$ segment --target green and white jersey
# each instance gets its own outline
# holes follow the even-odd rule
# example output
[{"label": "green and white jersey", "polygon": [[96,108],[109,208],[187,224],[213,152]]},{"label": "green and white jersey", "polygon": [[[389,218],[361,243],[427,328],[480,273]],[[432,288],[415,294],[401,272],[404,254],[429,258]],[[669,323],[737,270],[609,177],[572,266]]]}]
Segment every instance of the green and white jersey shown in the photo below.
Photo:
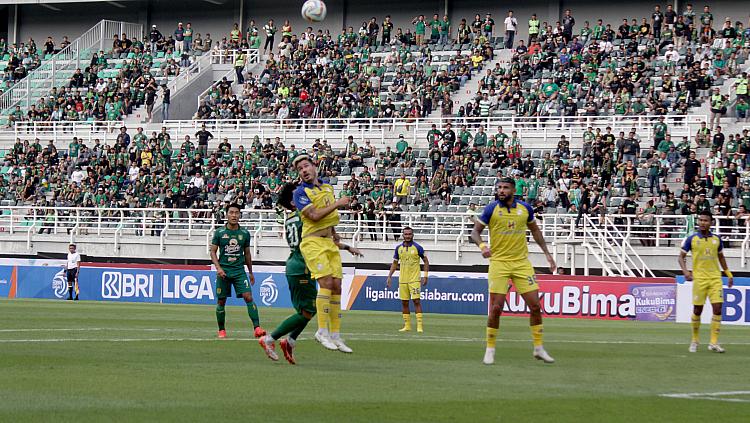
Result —
[{"label": "green and white jersey", "polygon": [[304,259],[300,249],[303,225],[299,211],[295,211],[294,213],[290,214],[284,222],[285,234],[286,240],[291,250],[290,254],[287,260],[286,267],[286,275],[304,275],[308,273]]},{"label": "green and white jersey", "polygon": [[235,230],[231,230],[224,226],[215,231],[211,244],[218,246],[219,260],[219,264],[228,275],[245,274],[245,257],[244,250],[250,246],[250,235],[248,231],[240,226]]}]

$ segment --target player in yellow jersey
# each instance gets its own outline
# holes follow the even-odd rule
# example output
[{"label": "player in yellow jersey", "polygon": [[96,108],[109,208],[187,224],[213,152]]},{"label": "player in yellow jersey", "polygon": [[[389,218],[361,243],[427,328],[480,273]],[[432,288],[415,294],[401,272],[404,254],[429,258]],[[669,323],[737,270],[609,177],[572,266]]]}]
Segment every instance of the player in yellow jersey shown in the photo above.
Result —
[{"label": "player in yellow jersey", "polygon": [[[718,339],[722,317],[723,295],[723,289],[720,265],[728,279],[728,287],[733,287],[733,276],[728,267],[723,252],[723,243],[719,236],[711,233],[712,217],[710,211],[704,211],[699,214],[698,221],[699,231],[687,237],[683,243],[678,261],[686,280],[693,281],[692,295],[694,308],[691,319],[692,337],[689,352],[696,352],[699,342],[700,319],[707,296],[711,304],[713,313],[710,330],[710,339],[708,350],[723,354],[726,350],[718,344]],[[692,252],[693,262],[693,271],[688,270],[686,263],[687,252]]]},{"label": "player in yellow jersey", "polygon": [[[488,275],[490,302],[486,332],[486,350],[483,362],[487,364],[494,364],[496,339],[499,329],[499,320],[511,280],[518,294],[522,296],[530,311],[530,325],[534,347],[532,356],[547,363],[553,363],[554,359],[543,348],[543,331],[541,309],[535,272],[528,258],[528,247],[526,241],[526,230],[529,229],[534,239],[546,256],[552,274],[556,271],[555,261],[548,250],[542,234],[534,219],[533,209],[527,203],[515,199],[515,182],[512,178],[504,177],[498,183],[496,200],[488,205],[474,225],[470,238],[480,248],[483,257],[490,259]],[[489,228],[490,246],[483,242],[481,235],[485,227]]]},{"label": "player in yellow jersey", "polygon": [[[385,286],[390,289],[393,273],[400,264],[399,285],[399,297],[402,303],[402,311],[404,322],[403,328],[399,332],[411,331],[411,325],[409,303],[410,299],[414,304],[417,323],[417,332],[423,333],[422,309],[420,299],[420,286],[426,286],[428,280],[429,266],[429,261],[421,245],[413,241],[414,236],[413,229],[407,226],[402,231],[403,242],[396,246],[393,259]],[[424,263],[424,275],[420,277],[420,258]]]},{"label": "player in yellow jersey", "polygon": [[348,207],[350,199],[344,195],[336,201],[332,185],[323,183],[318,177],[317,168],[310,157],[305,154],[295,157],[292,164],[299,173],[301,182],[298,188],[294,191],[293,200],[296,208],[300,211],[303,225],[300,249],[312,278],[318,281],[319,288],[316,300],[317,317],[319,328],[315,335],[315,339],[328,349],[351,353],[352,349],[347,346],[340,336],[342,264],[339,248],[346,250],[355,256],[362,256],[358,249],[341,243],[339,236],[334,229],[339,222],[338,208]]}]

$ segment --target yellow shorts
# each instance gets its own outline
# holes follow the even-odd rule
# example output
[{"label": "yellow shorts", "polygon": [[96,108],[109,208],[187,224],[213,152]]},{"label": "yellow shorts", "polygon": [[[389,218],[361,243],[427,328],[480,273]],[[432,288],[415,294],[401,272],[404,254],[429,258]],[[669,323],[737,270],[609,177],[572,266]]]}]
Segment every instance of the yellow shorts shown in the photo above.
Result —
[{"label": "yellow shorts", "polygon": [[328,276],[341,279],[343,277],[342,262],[339,250],[331,238],[317,237],[312,236],[303,238],[300,245],[300,249],[310,273],[312,279],[319,279]]},{"label": "yellow shorts", "polygon": [[535,276],[535,270],[527,258],[521,260],[500,262],[494,261],[490,261],[488,273],[489,292],[497,294],[507,294],[510,287],[510,281],[512,281],[517,293],[522,294],[540,289],[539,288]]},{"label": "yellow shorts", "polygon": [[693,299],[693,305],[704,305],[707,297],[708,297],[711,304],[718,303],[723,303],[723,287],[721,278],[716,279],[700,280],[694,280],[692,289]]},{"label": "yellow shorts", "polygon": [[401,301],[408,300],[420,299],[420,282],[408,282],[406,283],[399,283],[399,297]]}]

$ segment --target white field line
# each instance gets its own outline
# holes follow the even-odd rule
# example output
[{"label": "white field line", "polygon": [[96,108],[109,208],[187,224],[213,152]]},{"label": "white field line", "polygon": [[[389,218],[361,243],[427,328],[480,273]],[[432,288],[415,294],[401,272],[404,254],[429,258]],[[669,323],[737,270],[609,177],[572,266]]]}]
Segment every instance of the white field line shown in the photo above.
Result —
[{"label": "white field line", "polygon": [[[35,338],[13,339],[0,339],[0,343],[87,342],[153,342],[176,341],[182,342],[187,341],[194,342],[220,341],[215,337],[166,336],[168,337],[138,338],[131,337],[73,338]],[[485,342],[484,338],[420,335],[412,336],[400,334],[370,333],[344,333],[346,339],[354,341],[417,342]],[[61,328],[59,329],[14,329],[0,330],[0,332],[29,332],[110,331],[147,332],[177,332],[208,333],[202,329],[158,329],[154,328],[142,329],[108,328]],[[616,345],[682,345],[686,342],[644,341],[618,341],[596,340],[557,340],[548,338],[548,343]],[[499,342],[515,342],[524,343],[531,341],[527,338],[498,338]],[[222,341],[256,341],[251,338],[230,338],[219,340]],[[726,342],[722,345],[750,345],[750,342]],[[302,336],[301,340],[310,339]]]},{"label": "white field line", "polygon": [[658,395],[662,397],[685,399],[698,399],[739,403],[750,403],[750,399],[732,398],[725,398],[728,397],[742,395],[750,395],[750,391],[727,391],[723,392],[690,393],[666,394]]}]

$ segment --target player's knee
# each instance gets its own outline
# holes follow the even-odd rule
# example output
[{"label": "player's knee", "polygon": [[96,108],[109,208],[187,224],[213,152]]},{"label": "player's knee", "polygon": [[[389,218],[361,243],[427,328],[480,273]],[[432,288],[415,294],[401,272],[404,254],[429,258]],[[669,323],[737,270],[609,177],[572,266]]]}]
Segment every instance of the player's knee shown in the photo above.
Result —
[{"label": "player's knee", "polygon": [[538,303],[534,303],[536,304],[528,304],[529,309],[531,314],[536,314],[541,312],[541,305]]},{"label": "player's knee", "polygon": [[420,303],[420,299],[414,299],[412,300],[415,306],[420,306],[421,302]]},{"label": "player's knee", "polygon": [[502,311],[502,306],[499,304],[492,304],[490,308],[490,315],[493,316],[497,316],[501,315]]},{"label": "player's knee", "polygon": [[226,298],[220,298],[217,300],[217,304],[222,307],[225,306],[226,302]]}]

